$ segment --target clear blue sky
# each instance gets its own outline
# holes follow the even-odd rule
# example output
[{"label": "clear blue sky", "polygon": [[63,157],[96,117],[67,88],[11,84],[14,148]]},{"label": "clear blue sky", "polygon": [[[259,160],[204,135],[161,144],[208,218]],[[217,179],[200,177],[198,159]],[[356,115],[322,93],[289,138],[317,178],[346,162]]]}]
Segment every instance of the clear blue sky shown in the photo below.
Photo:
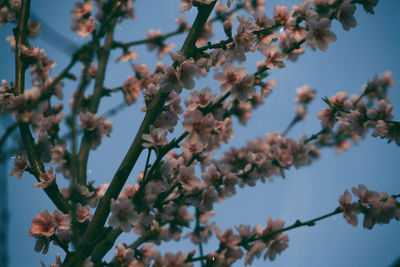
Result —
[{"label": "clear blue sky", "polygon": [[[224,145],[217,156],[232,146],[242,147],[248,139],[258,136],[264,136],[266,132],[283,131],[292,118],[295,111],[294,101],[295,89],[307,83],[317,90],[317,96],[310,108],[308,119],[295,127],[290,133],[290,137],[297,138],[301,135],[315,133],[321,128],[316,116],[324,105],[321,98],[343,90],[351,93],[360,93],[361,87],[375,74],[380,74],[390,69],[398,85],[389,92],[393,104],[395,120],[400,120],[400,55],[398,30],[400,26],[400,0],[386,0],[379,3],[375,10],[375,15],[366,14],[359,6],[356,13],[358,27],[346,33],[338,22],[333,23],[333,30],[338,37],[338,41],[330,45],[327,53],[308,49],[295,64],[288,63],[286,68],[274,70],[270,77],[277,80],[278,86],[262,106],[255,110],[246,127],[240,126],[235,120],[234,138],[229,145]],[[344,191],[361,183],[376,191],[386,191],[390,194],[400,193],[399,167],[400,147],[369,136],[340,155],[329,149],[322,150],[322,157],[310,166],[287,172],[285,181],[277,176],[273,182],[239,190],[236,196],[216,205],[217,214],[213,219],[222,230],[240,224],[261,225],[265,227],[267,216],[284,219],[288,225],[298,219],[303,220],[313,218],[331,211],[338,205],[338,198]],[[397,221],[387,225],[377,225],[371,230],[351,226],[339,215],[321,222],[314,227],[297,229],[289,232],[289,246],[273,263],[256,260],[252,266],[362,266],[369,267],[389,265],[394,259],[400,256],[400,225]],[[54,263],[56,248],[52,245],[47,256],[33,252],[34,240],[28,236],[30,221],[34,215],[46,209],[54,210],[54,206],[46,198],[44,193],[32,186],[36,181],[26,173],[19,182],[13,177],[9,178],[9,199],[11,214],[9,251],[12,267],[27,266],[39,266],[41,259],[47,264]],[[132,140],[143,115],[140,111],[141,100],[136,105],[123,111],[113,118],[114,128],[111,137],[103,140],[103,144],[91,156],[89,163],[89,180],[96,180],[97,185],[109,182]],[[141,39],[147,35],[148,28],[161,29],[164,33],[177,29],[173,19],[178,15],[179,0],[138,0],[135,4],[137,20],[117,25],[116,40],[131,41]],[[73,5],[73,1],[60,1],[38,0],[32,2],[32,11],[58,32],[77,43],[83,40],[70,31],[70,11]],[[4,38],[12,33],[10,26],[0,28],[0,48],[2,60],[0,64],[0,79],[14,80],[14,58]],[[105,83],[107,87],[120,86],[131,73],[128,63],[113,64],[114,60],[119,56],[120,50],[112,54]],[[70,61],[67,56],[47,43],[45,38],[34,41],[31,45],[43,47],[49,56],[58,63],[52,74],[61,70]],[[147,53],[145,45],[134,48],[141,57],[138,61],[154,67],[157,62],[156,55]],[[160,247],[162,251],[188,251],[196,247],[187,242],[172,242]],[[299,1],[283,0],[268,0],[266,7],[267,14],[271,15],[275,4],[291,6]],[[101,104],[100,113],[121,102],[123,97],[117,95],[106,99]],[[207,86],[217,89],[218,83],[210,78],[199,80],[195,88],[200,89]],[[245,65],[249,71],[255,70],[255,62],[260,60],[260,54],[250,56]],[[128,182],[133,184],[144,162],[142,158],[133,171]],[[66,104],[76,84],[67,82],[64,91]],[[210,252],[218,248],[214,238],[205,247],[205,252]],[[181,46],[183,36],[169,39],[177,44],[177,49]],[[191,22],[196,14],[194,10],[183,15]],[[216,23],[216,32],[221,33],[221,25]],[[65,185],[65,181],[58,175],[58,182]],[[213,40],[225,38],[221,34]],[[164,63],[171,62],[167,56]],[[121,238],[125,243],[129,239]],[[234,266],[243,266],[241,262]],[[75,67],[76,74],[80,67]]]}]

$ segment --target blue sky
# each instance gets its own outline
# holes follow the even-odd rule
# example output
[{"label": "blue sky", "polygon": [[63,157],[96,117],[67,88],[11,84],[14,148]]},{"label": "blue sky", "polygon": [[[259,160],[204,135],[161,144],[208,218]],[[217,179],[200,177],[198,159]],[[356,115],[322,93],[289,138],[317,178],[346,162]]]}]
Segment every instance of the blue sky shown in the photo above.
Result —
[{"label": "blue sky", "polygon": [[[316,116],[325,105],[320,98],[332,95],[339,91],[346,91],[350,94],[360,92],[362,86],[375,74],[379,75],[390,69],[397,84],[389,93],[394,109],[394,119],[400,121],[400,57],[398,29],[400,25],[400,0],[386,0],[379,3],[375,10],[375,15],[366,14],[362,8],[358,7],[355,16],[358,22],[358,27],[346,33],[338,22],[334,22],[332,29],[338,37],[338,41],[330,45],[326,53],[309,49],[294,63],[288,63],[286,68],[273,70],[270,77],[277,80],[278,86],[266,100],[264,105],[255,110],[245,128],[234,121],[234,139],[216,153],[217,158],[230,147],[243,147],[248,140],[269,132],[283,131],[293,117],[295,110],[295,88],[308,84],[317,90],[316,98],[309,108],[309,117],[294,128],[288,136],[296,138],[318,132],[320,124]],[[266,225],[267,216],[284,219],[288,225],[298,219],[303,220],[310,219],[332,211],[338,204],[338,198],[345,190],[361,184],[378,191],[386,191],[390,194],[400,193],[399,166],[400,148],[393,144],[369,135],[350,150],[338,155],[332,149],[323,149],[321,158],[309,166],[288,171],[285,179],[276,176],[272,182],[238,190],[237,195],[215,206],[216,216],[211,219],[223,230],[240,224]],[[289,232],[289,247],[273,262],[255,261],[252,266],[367,266],[388,266],[394,259],[400,256],[400,224],[396,221],[388,225],[377,225],[371,230],[350,226],[340,214],[319,223],[314,227],[296,229]],[[18,181],[9,176],[9,201],[11,214],[9,250],[11,266],[39,266],[41,259],[47,264],[55,262],[54,254],[59,251],[53,245],[47,256],[33,252],[34,240],[28,236],[30,221],[34,215],[46,209],[53,210],[53,206],[42,191],[33,187],[34,178],[26,174]],[[140,111],[141,100],[135,105],[126,109],[113,118],[114,128],[110,138],[103,139],[103,143],[91,156],[89,163],[89,180],[96,180],[97,185],[110,181],[133,138],[143,115]],[[165,33],[177,29],[173,19],[178,16],[179,0],[148,0],[135,2],[137,20],[118,25],[115,39],[126,41],[142,39],[150,28],[161,30]],[[59,1],[37,0],[32,2],[32,11],[58,32],[78,44],[85,41],[70,31],[70,16],[68,12],[74,6],[72,1]],[[0,66],[0,79],[13,80],[14,58],[4,38],[12,33],[11,26],[0,27],[0,48],[2,59]],[[114,64],[115,59],[120,55],[120,51],[114,51],[111,57],[105,84],[107,88],[121,85],[132,72],[128,63]],[[49,45],[44,31],[43,36],[31,44],[45,48],[47,54],[57,62],[53,75],[68,65],[69,57],[56,48]],[[188,242],[171,242],[161,246],[162,251],[187,251],[197,248]],[[145,45],[134,48],[141,57],[137,62],[145,63],[152,67],[158,62],[156,55],[147,53]],[[104,99],[100,107],[100,114],[122,101],[122,95],[117,95]],[[206,79],[198,79],[196,89],[210,86],[216,90],[219,84],[211,78],[212,74]],[[266,14],[271,15],[275,4],[291,6],[299,1],[270,1],[266,5]],[[244,64],[250,72],[254,71],[256,61],[261,59],[261,54],[250,55]],[[127,182],[133,184],[144,163],[142,157]],[[64,91],[66,104],[77,83],[67,82]],[[217,249],[217,242],[213,238],[205,247],[205,253]],[[218,34],[213,40],[223,39],[221,25],[217,23],[214,28]],[[180,48],[184,36],[168,39]],[[196,11],[182,14],[189,22],[193,21]],[[59,175],[57,180],[62,186],[67,184]],[[129,242],[129,236],[125,235],[120,241]],[[177,126],[176,134],[180,133],[182,128]],[[75,74],[80,70],[79,66],[74,68]],[[167,56],[164,61],[167,65],[170,61]],[[242,266],[241,262],[234,266]]]}]

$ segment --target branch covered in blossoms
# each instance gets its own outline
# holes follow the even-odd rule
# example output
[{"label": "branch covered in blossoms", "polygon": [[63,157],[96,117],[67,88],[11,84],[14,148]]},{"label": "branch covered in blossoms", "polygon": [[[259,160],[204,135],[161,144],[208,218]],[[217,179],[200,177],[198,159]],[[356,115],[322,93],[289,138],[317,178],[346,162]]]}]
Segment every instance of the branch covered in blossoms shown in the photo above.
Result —
[{"label": "branch covered in blossoms", "polygon": [[[27,38],[35,38],[40,32],[40,23],[29,21],[30,0],[0,2],[0,24],[15,23],[14,37],[7,38],[15,52],[16,70],[14,83],[3,80],[0,89],[0,112],[14,116],[16,121],[0,138],[0,148],[16,126],[20,130],[23,146],[17,152],[11,174],[20,179],[25,171],[31,173],[37,180],[34,187],[43,189],[57,207],[51,214],[47,209],[34,216],[29,234],[36,239],[35,251],[47,253],[52,242],[66,253],[63,259],[57,253],[55,266],[192,266],[198,260],[202,266],[229,266],[241,258],[247,266],[262,255],[272,261],[288,247],[289,238],[285,231],[304,226],[314,226],[316,222],[340,213],[351,225],[357,225],[359,213],[364,215],[363,227],[370,229],[377,224],[385,224],[400,217],[398,197],[369,190],[363,184],[351,191],[360,199],[354,203],[348,189],[339,199],[340,206],[328,214],[306,221],[298,221],[286,227],[284,220],[268,218],[266,226],[239,226],[222,232],[210,218],[215,214],[213,205],[235,195],[239,187],[252,186],[279,176],[285,179],[285,172],[315,163],[323,147],[334,147],[339,152],[349,147],[348,139],[359,140],[372,128],[372,135],[400,145],[400,123],[394,120],[387,90],[395,83],[389,71],[368,81],[359,96],[348,97],[344,91],[323,100],[328,106],[318,116],[322,126],[319,132],[295,139],[286,136],[295,125],[307,117],[309,105],[317,93],[308,85],[297,88],[296,113],[283,133],[273,132],[250,140],[242,147],[230,147],[217,159],[215,151],[232,139],[236,116],[239,124],[246,125],[254,110],[263,104],[277,84],[267,75],[287,66],[287,59],[295,62],[308,46],[325,52],[337,38],[330,25],[337,19],[346,32],[358,25],[354,16],[357,5],[373,14],[377,0],[308,0],[291,8],[276,5],[270,18],[264,11],[264,0],[180,0],[180,13],[197,8],[196,18],[190,28],[183,18],[177,18],[178,29],[165,33],[151,29],[145,39],[126,43],[114,40],[114,32],[120,22],[136,18],[132,0],[83,1],[75,3],[71,12],[72,20],[71,30],[87,41],[71,57],[70,61],[58,75],[51,77],[51,69],[56,65],[42,48],[32,46]],[[112,179],[101,185],[89,180],[88,159],[112,132],[113,124],[109,117],[99,115],[104,97],[111,97],[121,91],[126,106],[137,105],[142,100],[143,119],[132,142]],[[129,61],[133,72],[125,79],[109,86],[106,79],[110,57],[114,48],[122,48],[122,54],[116,61]],[[172,63],[168,66],[160,62],[153,68],[138,62],[140,55],[130,47],[146,44],[148,51],[156,51],[160,59],[169,53]],[[199,252],[160,253],[154,245],[189,237]],[[64,79],[79,80],[69,103],[70,113],[63,112],[63,83]],[[133,184],[126,184],[143,151],[147,152],[142,170]],[[260,53],[261,60],[251,74],[243,64],[250,53]],[[214,68],[213,79],[219,83],[217,88],[198,88],[198,80],[210,75]],[[176,44],[166,43],[168,38],[187,33],[180,51],[171,53]],[[219,240],[219,248],[207,255],[205,245],[213,234]],[[225,35],[220,41],[211,42],[215,27],[221,27]],[[124,233],[136,238],[130,245],[119,243],[118,239]],[[25,74],[28,69],[32,77],[32,87],[25,91]],[[69,187],[59,189],[57,183],[61,176],[68,179]],[[108,264],[102,258],[115,247],[115,256]],[[179,122],[184,131],[173,136]],[[62,135],[63,122],[67,122],[67,134]],[[119,104],[110,115],[121,109]],[[80,75],[75,74],[77,67],[81,68]],[[214,9],[216,15],[209,20]]]}]

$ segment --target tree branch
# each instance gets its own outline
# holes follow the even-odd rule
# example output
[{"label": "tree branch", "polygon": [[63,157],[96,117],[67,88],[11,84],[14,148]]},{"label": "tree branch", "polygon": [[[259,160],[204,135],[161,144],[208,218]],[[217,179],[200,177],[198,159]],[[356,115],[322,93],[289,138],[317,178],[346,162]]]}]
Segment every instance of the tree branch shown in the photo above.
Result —
[{"label": "tree branch", "polygon": [[[104,86],[105,74],[110,52],[112,45],[115,26],[117,22],[118,16],[115,16],[116,10],[121,8],[120,2],[116,1],[114,5],[110,15],[112,18],[109,25],[103,25],[108,27],[109,29],[106,36],[104,47],[98,47],[98,59],[99,65],[96,73],[94,93],[90,100],[89,112],[93,114],[97,113]],[[78,156],[78,182],[81,184],[86,184],[87,180],[87,164],[93,135],[93,131],[85,131],[82,138],[80,150]]]},{"label": "tree branch", "polygon": [[[168,92],[163,92],[160,90],[150,104],[147,112],[132,144],[116,172],[110,185],[104,196],[101,200],[95,212],[92,220],[88,226],[83,237],[83,241],[72,258],[67,258],[62,266],[77,266],[90,254],[97,236],[102,230],[110,211],[110,207],[111,199],[116,199],[121,191],[131,171],[135,165],[143,149],[143,142],[142,135],[149,132],[149,126],[153,124],[160,113],[169,94]],[[208,5],[203,5],[198,7],[199,11],[181,50],[187,58],[191,57],[196,49],[195,44],[216,2],[215,1]]]},{"label": "tree branch", "polygon": [[[16,58],[15,56],[16,64],[15,76],[16,85],[15,92],[17,96],[23,94],[25,86],[25,72],[27,67],[22,58],[22,51],[18,48],[26,43],[27,27],[30,9],[30,0],[23,0],[18,24],[18,28],[15,29],[16,48]],[[28,124],[24,122],[18,122],[22,140],[24,145],[32,172],[37,180],[40,181],[40,176],[45,173],[44,165],[41,161],[36,149],[34,141]],[[69,206],[67,202],[60,192],[56,183],[55,182],[43,190],[53,202],[59,210],[66,214],[69,212]]]}]

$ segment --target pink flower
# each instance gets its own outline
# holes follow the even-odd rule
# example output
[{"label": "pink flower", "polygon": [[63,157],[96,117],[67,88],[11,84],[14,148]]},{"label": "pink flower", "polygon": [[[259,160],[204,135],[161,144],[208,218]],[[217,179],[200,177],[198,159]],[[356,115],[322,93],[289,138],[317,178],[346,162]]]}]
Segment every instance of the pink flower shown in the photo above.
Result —
[{"label": "pink flower", "polygon": [[355,9],[356,11],[356,6],[348,1],[344,1],[340,6],[338,11],[336,17],[340,23],[341,23],[344,30],[349,31],[350,28],[354,28],[357,26],[357,22],[354,17]]},{"label": "pink flower", "polygon": [[201,182],[195,175],[193,166],[185,167],[187,166],[180,166],[179,171],[177,177],[177,181],[180,183],[189,191],[201,188],[204,186]]},{"label": "pink flower", "polygon": [[131,199],[131,201],[138,190],[139,188],[139,184],[131,185],[127,184],[125,187],[124,192],[120,193],[119,198],[127,199]]},{"label": "pink flower", "polygon": [[91,0],[88,0],[83,3],[79,2],[76,2],[74,6],[74,9],[69,12],[75,17],[81,17],[91,12],[94,8],[94,7]]},{"label": "pink flower", "polygon": [[36,214],[31,222],[31,228],[29,234],[32,236],[42,236],[49,237],[53,235],[57,226],[57,224],[52,215],[48,210],[47,210],[37,214]]},{"label": "pink flower", "polygon": [[192,111],[198,108],[204,108],[209,104],[215,99],[216,95],[212,93],[211,89],[208,87],[204,88],[200,92],[196,91],[190,93],[190,97],[186,98],[185,100],[185,104],[188,110]]},{"label": "pink flower", "polygon": [[237,29],[237,34],[233,37],[234,41],[234,48],[229,50],[228,51],[232,53],[233,58],[239,61],[239,62],[243,62],[246,58],[244,54],[246,53],[244,52],[254,51],[255,49],[253,46],[257,39],[257,36],[251,32],[256,28],[257,28],[257,25],[253,24],[251,20],[248,20],[243,17],[239,16],[238,19],[240,23]]},{"label": "pink flower", "polygon": [[282,25],[285,25],[287,21],[288,20],[290,15],[289,14],[289,8],[284,6],[276,5],[274,9],[274,11],[273,15],[274,19]]},{"label": "pink flower", "polygon": [[270,69],[274,69],[275,65],[276,66],[280,68],[284,68],[285,66],[286,65],[282,62],[288,57],[285,53],[281,53],[278,48],[275,44],[271,44],[267,46],[265,46],[260,49],[262,54],[266,57],[266,63],[267,61],[266,67]]},{"label": "pink flower", "polygon": [[80,223],[82,223],[86,221],[91,219],[93,215],[90,212],[90,207],[88,206],[83,206],[79,203],[78,202],[76,209],[76,215],[75,219]]},{"label": "pink flower", "polygon": [[356,202],[351,203],[352,197],[348,190],[346,189],[344,193],[344,195],[340,196],[339,199],[340,207],[342,208],[343,212],[343,216],[348,222],[350,224],[356,227],[358,223],[358,219],[357,214],[359,214],[358,206]]},{"label": "pink flower", "polygon": [[86,37],[90,35],[96,28],[96,24],[95,24],[93,16],[88,17],[90,18],[81,18],[78,20],[73,20],[73,22],[71,26],[72,31],[76,31],[77,34],[83,37]]},{"label": "pink flower", "polygon": [[[299,41],[305,38],[306,32],[301,30],[302,29],[295,29],[297,30],[287,31],[282,31],[279,35],[279,46],[283,52],[284,51],[290,49]],[[304,53],[304,47],[300,45],[300,48],[292,50],[287,56],[289,60],[293,61],[293,62],[297,60],[298,56],[303,53]]]},{"label": "pink flower", "polygon": [[154,126],[150,126],[150,133],[148,134],[144,134],[142,135],[142,139],[146,141],[142,144],[143,147],[150,148],[150,147],[154,148],[158,151],[158,148],[163,146],[167,144],[168,142],[167,137],[166,139],[167,132],[166,130],[159,128],[154,128]]},{"label": "pink flower", "polygon": [[315,91],[311,90],[311,88],[309,85],[305,85],[296,89],[297,96],[295,102],[298,103],[308,104],[315,96]]},{"label": "pink flower", "polygon": [[232,63],[228,63],[223,66],[223,72],[219,72],[214,75],[214,79],[218,81],[223,83],[220,87],[220,91],[222,92],[226,92],[232,89],[232,87],[240,81],[244,75],[245,70],[245,66],[234,67]]},{"label": "pink flower", "polygon": [[182,92],[182,88],[193,89],[195,85],[193,78],[199,73],[199,67],[195,65],[193,60],[184,60],[180,65],[180,66],[175,69],[171,66],[164,67],[164,74],[159,77],[160,86],[161,90],[168,91],[174,90],[178,93]]},{"label": "pink flower", "polygon": [[179,9],[179,13],[183,13],[190,10],[192,7],[194,0],[180,0],[181,4],[180,8]]},{"label": "pink flower", "polygon": [[84,2],[86,3],[75,3],[74,9],[70,11],[71,15],[73,16],[72,19],[72,23],[71,28],[72,30],[77,32],[79,36],[86,37],[91,34],[90,33],[94,31],[96,27],[93,16],[89,16],[86,14],[88,14],[92,11],[94,7],[91,0],[87,1]]},{"label": "pink flower", "polygon": [[28,168],[28,160],[25,152],[21,152],[23,153],[18,153],[14,158],[14,165],[12,171],[10,175],[13,176],[17,176],[16,179],[19,180],[22,176],[23,172]]},{"label": "pink flower", "polygon": [[[288,244],[289,240],[287,235],[281,232],[274,235],[267,242],[267,247],[268,247],[266,252],[264,255],[264,259],[268,258],[272,261],[275,259],[276,255],[281,253],[282,251],[288,247]],[[262,235],[267,235],[282,229],[283,228],[285,223],[284,221],[279,219],[274,221],[273,221],[271,215],[270,217],[269,215],[266,229],[262,232]]]},{"label": "pink flower", "polygon": [[99,200],[104,196],[105,192],[110,184],[106,183],[101,185],[97,188],[94,188],[94,193],[90,198],[88,201],[88,204],[92,207],[96,207]]},{"label": "pink flower", "polygon": [[253,86],[254,82],[254,75],[250,74],[246,74],[246,75],[242,77],[239,83],[235,84],[231,90],[232,96],[239,100],[240,101],[244,101],[248,99],[248,98],[252,98],[252,94],[253,95],[255,90]]},{"label": "pink flower", "polygon": [[141,87],[141,83],[137,78],[132,76],[128,76],[127,80],[123,83],[122,87],[124,94],[126,103],[129,105],[134,104],[139,96],[139,94]]},{"label": "pink flower", "polygon": [[179,83],[180,81],[180,86],[183,88],[189,89],[189,90],[194,88],[195,84],[193,77],[197,76],[199,72],[199,67],[195,65],[193,60],[184,60],[177,69],[178,77]]},{"label": "pink flower", "polygon": [[118,199],[118,202],[114,200],[112,200],[110,209],[112,214],[108,222],[110,226],[117,227],[121,228],[124,232],[130,232],[132,228],[132,225],[137,222],[139,216],[138,215],[134,210],[134,206],[131,199]]},{"label": "pink flower", "polygon": [[361,184],[357,187],[359,188],[353,187],[352,190],[353,194],[359,198],[360,204],[365,207],[366,207],[372,203],[379,201],[382,198],[378,192],[368,190],[366,186]]},{"label": "pink flower", "polygon": [[310,7],[311,0],[307,0],[303,3],[299,3],[299,6],[293,6],[292,11],[293,11],[293,15],[299,18],[303,19],[307,21],[312,19],[316,19],[318,17],[318,13],[312,9]]},{"label": "pink flower", "polygon": [[201,111],[197,110],[189,111],[184,115],[184,120],[182,123],[185,130],[189,132],[187,139],[189,143],[195,143],[199,142],[205,145],[209,140],[211,136],[211,131],[213,130],[214,120],[213,115],[210,113],[204,116]]},{"label": "pink flower", "polygon": [[14,36],[12,35],[6,37],[6,42],[7,40],[10,44],[11,49],[14,51],[15,51],[16,47],[16,41]]},{"label": "pink flower", "polygon": [[397,206],[399,205],[395,199],[387,196],[387,193],[381,193],[378,200],[370,203],[370,209],[366,212],[363,223],[363,226],[368,229],[372,229],[376,223],[381,224],[388,224],[391,219],[395,218],[396,220],[400,220],[400,208]]},{"label": "pink flower", "polygon": [[214,232],[217,238],[219,239],[220,243],[224,244],[227,247],[233,250],[235,250],[239,249],[239,245],[238,245],[241,240],[241,237],[237,235],[234,234],[232,229],[230,228],[223,233],[222,232],[218,227],[214,227]]},{"label": "pink flower", "polygon": [[56,224],[56,228],[59,230],[63,230],[67,231],[71,229],[71,218],[69,214],[65,214],[60,211],[57,209],[55,209],[52,214],[54,220]]},{"label": "pink flower", "polygon": [[89,131],[90,131],[94,130],[97,126],[97,114],[93,114],[89,112],[84,113],[80,114],[80,117],[81,125],[78,125],[81,127]]},{"label": "pink flower", "polygon": [[135,255],[135,251],[133,249],[129,248],[126,247],[126,244],[124,244],[118,243],[115,250],[115,255],[117,259],[117,261],[122,265],[120,266],[133,267],[136,261]]},{"label": "pink flower", "polygon": [[328,43],[336,41],[337,37],[334,33],[330,31],[331,21],[327,18],[322,18],[317,21],[318,20],[312,20],[308,21],[309,32],[308,33],[306,37],[306,41],[314,50],[316,46],[323,51],[326,51],[328,47]]},{"label": "pink flower", "polygon": [[391,86],[395,86],[396,83],[395,82],[393,79],[392,75],[390,71],[385,71],[387,72],[384,72],[381,78],[381,80],[383,84],[384,85]]},{"label": "pink flower", "polygon": [[163,129],[173,132],[173,130],[179,119],[178,115],[175,113],[168,110],[164,111],[163,110],[157,119],[154,125],[154,127]]},{"label": "pink flower", "polygon": [[256,240],[253,245],[249,248],[244,261],[245,265],[251,265],[255,257],[259,258],[260,257],[262,252],[267,246],[264,242]]},{"label": "pink flower", "polygon": [[164,91],[169,91],[174,90],[178,92],[180,92],[182,89],[179,84],[178,76],[176,71],[172,66],[168,66],[164,68],[164,74],[159,77],[158,80],[160,84],[160,88]]},{"label": "pink flower", "polygon": [[34,187],[46,188],[52,184],[53,183],[55,179],[55,175],[53,172],[53,167],[50,167],[47,172],[47,173],[42,174],[39,179],[41,181],[35,184],[34,183]]},{"label": "pink flower", "polygon": [[101,138],[109,135],[109,134],[112,130],[112,121],[108,120],[105,120],[104,115],[97,119],[97,114],[93,114],[89,112],[85,112],[87,113],[81,113],[80,117],[81,123],[79,126],[89,131],[93,131],[94,135],[92,139],[91,149],[95,149],[99,146],[101,142]]}]

